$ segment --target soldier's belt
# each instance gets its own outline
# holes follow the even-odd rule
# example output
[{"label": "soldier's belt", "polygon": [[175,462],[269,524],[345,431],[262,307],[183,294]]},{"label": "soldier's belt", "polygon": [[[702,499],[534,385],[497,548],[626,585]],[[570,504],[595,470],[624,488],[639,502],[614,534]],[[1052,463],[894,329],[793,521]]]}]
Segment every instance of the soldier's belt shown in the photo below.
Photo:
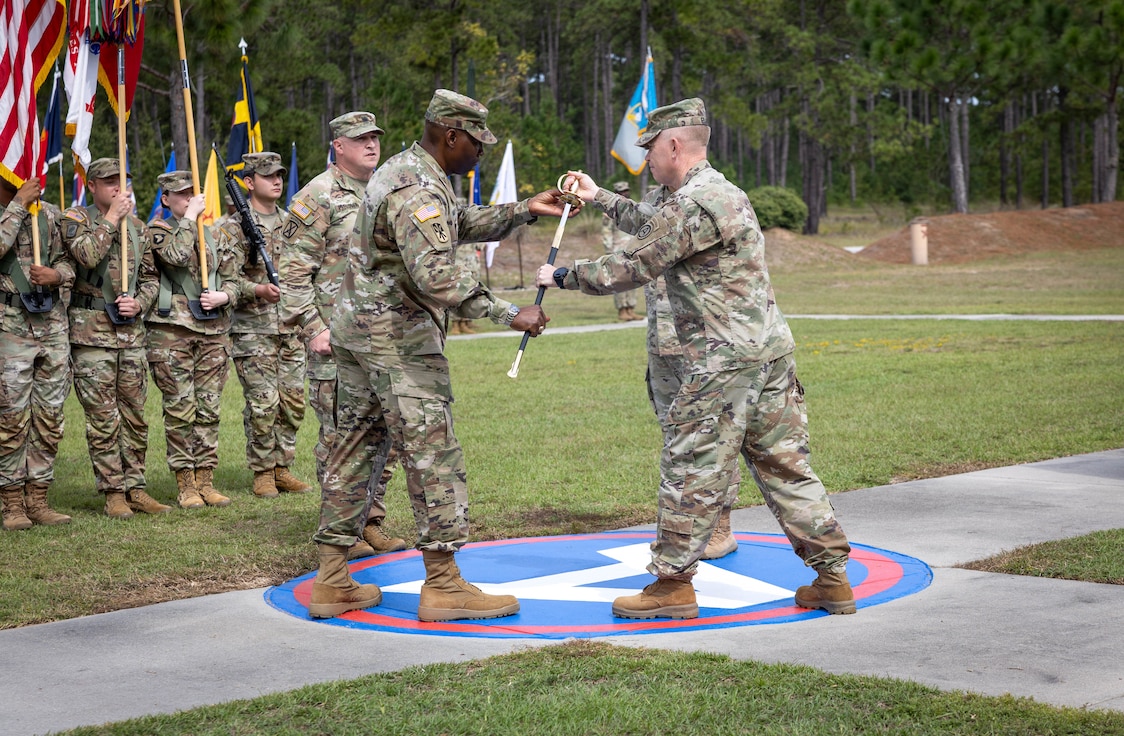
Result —
[{"label": "soldier's belt", "polygon": [[71,306],[85,309],[102,310],[105,308],[106,302],[103,298],[86,295],[72,295],[71,300]]},{"label": "soldier's belt", "polygon": [[[20,292],[11,292],[4,290],[0,290],[0,299],[6,306],[24,306]],[[60,293],[58,288],[54,288],[49,292],[52,297],[56,301],[60,299]]]}]

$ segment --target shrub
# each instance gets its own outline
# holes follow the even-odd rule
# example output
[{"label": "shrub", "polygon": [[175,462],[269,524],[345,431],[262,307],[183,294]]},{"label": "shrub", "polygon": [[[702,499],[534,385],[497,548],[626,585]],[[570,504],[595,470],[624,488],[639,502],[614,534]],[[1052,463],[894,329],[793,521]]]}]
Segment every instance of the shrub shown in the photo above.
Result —
[{"label": "shrub", "polygon": [[757,215],[762,230],[778,227],[794,231],[801,231],[808,216],[807,206],[797,194],[791,190],[776,186],[765,186],[747,191],[747,193]]}]

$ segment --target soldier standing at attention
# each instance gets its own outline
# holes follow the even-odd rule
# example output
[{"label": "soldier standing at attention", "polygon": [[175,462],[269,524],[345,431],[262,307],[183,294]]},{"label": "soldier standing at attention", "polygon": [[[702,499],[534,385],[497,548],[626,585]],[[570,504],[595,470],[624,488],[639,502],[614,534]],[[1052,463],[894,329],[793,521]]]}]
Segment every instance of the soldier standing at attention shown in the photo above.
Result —
[{"label": "soldier standing at attention", "polygon": [[[330,343],[329,322],[345,269],[356,216],[365,187],[380,160],[380,136],[385,132],[377,125],[375,114],[355,110],[329,122],[336,162],[314,178],[293,197],[283,234],[285,241],[277,266],[281,281],[281,315],[284,323],[295,326],[308,348],[309,401],[321,425],[315,450],[318,480],[323,485],[326,462],[335,438],[337,370]],[[350,556],[355,557],[406,549],[406,541],[389,537],[381,527],[387,511],[383,500],[394,460],[392,456],[379,479],[368,523]]]},{"label": "soldier standing at attention", "polygon": [[[602,216],[602,242],[604,251],[607,255],[625,251],[635,240],[630,234],[618,229],[614,220],[606,214]],[[639,320],[643,318],[634,312],[637,305],[636,289],[614,293],[614,304],[618,311],[618,320],[624,322]],[[626,198],[630,197],[630,187],[627,181],[618,181],[613,186],[614,191],[619,195]]]},{"label": "soldier standing at attention", "polygon": [[684,363],[681,385],[666,414],[656,537],[648,570],[658,578],[637,595],[618,597],[613,604],[614,615],[627,618],[695,618],[699,611],[691,580],[727,501],[740,452],[755,473],[764,496],[799,557],[819,574],[813,584],[796,589],[796,606],[823,609],[833,614],[855,613],[855,601],[845,570],[850,548],[822,484],[810,467],[804,392],[796,376],[793,337],[775,301],[764,258],[764,241],[755,213],[746,195],[706,162],[710,132],[702,99],[692,98],[651,111],[647,130],[636,143],[646,148],[652,176],[663,186],[643,205],[598,187],[588,175],[571,172],[580,185],[577,194],[609,214],[622,230],[635,234],[639,242],[633,250],[564,268],[545,265],[538,270],[536,284],[606,294],[642,286],[663,273]]},{"label": "soldier standing at attention", "polygon": [[469,172],[495,137],[486,126],[487,109],[477,101],[447,90],[436,90],[427,110],[423,141],[394,156],[370,179],[357,222],[342,286],[332,316],[331,344],[339,367],[338,433],[323,481],[320,525],[316,535],[320,564],[312,589],[309,610],[312,617],[329,617],[379,604],[381,593],[376,585],[358,585],[350,576],[345,559],[346,548],[359,536],[371,502],[370,476],[380,471],[393,445],[402,461],[426,571],[417,614],[421,621],[493,618],[517,613],[520,603],[512,596],[487,595],[462,578],[453,555],[468,540],[468,503],[465,462],[451,422],[452,393],[447,359],[443,353],[450,309],[468,320],[487,317],[514,330],[539,335],[548,321],[539,306],[520,307],[498,298],[457,262],[456,253],[461,244],[502,239],[515,227],[545,215],[561,216],[563,207],[556,191],[542,193],[522,202],[495,206],[458,205],[447,176]]},{"label": "soldier standing at attention", "polygon": [[[66,309],[59,292],[59,286],[71,287],[75,276],[73,261],[61,243],[58,210],[41,202],[38,215],[33,218],[27,210],[40,197],[39,179],[30,177],[18,189],[5,179],[0,179],[0,292],[4,308],[0,324],[0,362],[4,366],[0,380],[0,496],[2,523],[4,530],[22,530],[35,524],[52,525],[68,523],[72,518],[52,510],[47,503],[47,491],[53,479],[53,467],[64,425],[63,405],[70,388],[69,348]],[[35,265],[32,226],[40,231],[41,265]],[[37,302],[32,295],[37,291],[42,295]],[[28,305],[43,311],[28,312]]]},{"label": "soldier standing at attention", "polygon": [[[303,493],[313,489],[290,473],[295,453],[296,435],[305,412],[304,386],[307,361],[305,348],[294,328],[280,324],[279,316],[280,289],[269,281],[263,260],[246,237],[241,226],[241,215],[236,212],[228,216],[218,230],[220,251],[229,251],[239,270],[239,286],[231,328],[231,353],[246,401],[243,413],[248,466],[254,472],[253,494],[265,498],[278,497],[278,492]],[[248,203],[255,222],[268,247],[270,258],[276,263],[280,255],[282,240],[281,233],[287,212],[276,204],[282,195],[287,169],[276,152],[244,154],[242,175],[249,193]]]},{"label": "soldier standing at attention", "polygon": [[[86,416],[86,435],[97,491],[105,495],[107,516],[128,519],[134,512],[163,513],[172,508],[156,501],[146,493],[145,473],[148,432],[145,410],[148,384],[146,350],[147,336],[143,315],[156,300],[159,284],[151,249],[150,234],[143,221],[131,214],[134,206],[127,192],[120,191],[119,160],[105,157],[92,162],[87,172],[91,206],[68,208],[62,221],[62,237],[75,261],[77,271],[68,311],[75,392]],[[127,241],[128,291],[121,294],[121,239]]]},{"label": "soldier standing at attention", "polygon": [[[168,465],[177,480],[179,506],[185,509],[227,505],[232,501],[213,487],[213,473],[218,464],[218,432],[221,394],[228,375],[230,304],[238,293],[236,266],[229,252],[216,248],[210,226],[197,233],[197,219],[204,209],[203,194],[193,196],[192,172],[180,170],[161,174],[157,179],[163,190],[162,203],[172,214],[164,219],[154,219],[150,224],[155,263],[160,274],[159,295],[155,309],[148,313],[148,359],[155,383],[162,393]],[[199,246],[201,237],[207,248],[208,290],[203,293]],[[218,313],[216,318],[199,319],[192,308]]]}]

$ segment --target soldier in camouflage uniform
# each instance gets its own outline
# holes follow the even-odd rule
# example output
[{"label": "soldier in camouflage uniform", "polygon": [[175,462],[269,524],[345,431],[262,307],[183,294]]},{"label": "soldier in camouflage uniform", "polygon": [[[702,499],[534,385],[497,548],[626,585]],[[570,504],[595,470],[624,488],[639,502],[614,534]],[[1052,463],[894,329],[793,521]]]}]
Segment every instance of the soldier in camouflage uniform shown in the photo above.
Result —
[{"label": "soldier in camouflage uniform", "polygon": [[695,618],[699,613],[691,579],[727,501],[740,452],[756,473],[765,498],[799,556],[819,573],[814,583],[796,590],[796,605],[836,613],[853,613],[856,607],[845,569],[850,549],[823,486],[810,467],[803,389],[796,377],[793,337],[775,301],[764,259],[764,240],[749,198],[706,162],[706,148],[710,132],[703,102],[696,98],[653,110],[638,144],[648,149],[647,160],[654,178],[663,186],[640,205],[598,187],[588,175],[574,173],[582,200],[592,201],[639,241],[631,251],[564,268],[541,266],[536,283],[603,294],[639,287],[664,273],[678,340],[683,348],[684,371],[680,387],[665,416],[657,533],[649,571],[658,578],[639,594],[616,599],[613,614],[630,618]]},{"label": "soldier in camouflage uniform", "polygon": [[[324,469],[336,434],[336,365],[331,351],[329,321],[347,262],[347,252],[363,191],[380,158],[379,138],[383,133],[372,112],[356,111],[335,118],[330,123],[336,160],[327,170],[314,178],[293,197],[283,233],[285,241],[277,266],[282,284],[280,313],[285,324],[294,325],[308,348],[309,401],[321,426],[316,447],[317,476],[321,486],[325,483]],[[394,460],[392,456],[377,482],[372,511],[360,542],[350,554],[354,557],[406,549],[404,539],[388,537],[381,527],[387,511],[383,500]]]},{"label": "soldier in camouflage uniform", "polygon": [[[307,360],[305,348],[294,328],[280,324],[278,305],[281,290],[269,281],[263,260],[246,237],[241,226],[241,216],[235,211],[217,230],[220,251],[229,251],[240,270],[239,287],[231,328],[231,352],[245,399],[243,414],[248,465],[254,473],[253,494],[265,498],[277,497],[279,492],[304,493],[313,489],[293,475],[289,469],[294,459],[296,435],[305,412],[304,385]],[[287,170],[276,152],[244,154],[242,174],[249,193],[248,203],[255,222],[265,241],[274,264],[279,260],[282,241],[281,233],[287,212],[278,206]]]},{"label": "soldier in camouflage uniform", "polygon": [[[601,233],[603,249],[606,254],[612,254],[626,251],[634,240],[631,235],[617,228],[615,221],[605,213],[602,217]],[[636,290],[629,290],[613,294],[614,305],[618,310],[618,320],[624,322],[633,321],[643,319],[634,312],[637,305]],[[613,184],[613,190],[619,195],[626,198],[630,197],[630,187],[628,182],[620,181]]]},{"label": "soldier in camouflage uniform", "polygon": [[[129,518],[135,512],[164,513],[172,508],[156,501],[146,494],[145,463],[149,430],[144,412],[147,393],[146,331],[142,316],[156,300],[159,278],[154,266],[148,229],[141,220],[131,214],[134,205],[126,192],[121,192],[118,159],[101,158],[92,163],[87,172],[91,206],[68,209],[61,223],[63,239],[75,261],[77,274],[68,311],[75,392],[85,412],[87,440],[97,491],[106,495],[106,514],[115,518]],[[121,238],[128,243],[128,292],[121,293]]]},{"label": "soldier in camouflage uniform", "polygon": [[[33,523],[52,525],[68,523],[72,518],[52,510],[47,503],[47,490],[53,479],[53,467],[64,425],[63,404],[70,388],[68,325],[59,287],[70,287],[74,280],[73,261],[60,240],[58,210],[41,202],[37,217],[27,212],[40,195],[38,178],[30,178],[18,188],[0,178],[0,297],[3,301],[3,314],[0,323],[0,363],[3,367],[0,379],[0,497],[2,525],[5,530],[29,529]],[[39,229],[40,264],[35,264],[32,227]],[[49,311],[44,296],[37,305],[32,296],[36,291],[54,300]],[[41,312],[28,312],[24,299]]]},{"label": "soldier in camouflage uniform", "polygon": [[[213,473],[218,464],[218,436],[221,394],[228,375],[230,307],[240,288],[233,254],[217,247],[211,227],[204,227],[201,237],[197,232],[197,218],[204,208],[203,195],[193,195],[192,174],[186,170],[162,173],[157,179],[163,190],[162,202],[170,216],[149,222],[156,266],[160,274],[159,295],[154,309],[148,313],[148,359],[156,386],[162,392],[168,467],[176,477],[179,505],[185,509],[228,505],[232,501],[213,487]],[[198,237],[205,238],[209,289],[203,291]],[[198,302],[197,308],[217,313],[217,318],[197,319],[189,302]]]},{"label": "soldier in camouflage uniform", "polygon": [[[663,274],[644,286],[647,320],[647,352],[648,356],[646,378],[649,399],[661,427],[665,428],[667,414],[682,384],[682,378],[687,373],[683,358],[683,349],[678,339],[664,277]],[[715,530],[707,544],[702,556],[704,560],[718,559],[735,551],[738,545],[730,527],[730,515],[732,507],[736,502],[741,478],[740,467],[735,467],[726,499]]]},{"label": "soldier in camouflage uniform", "polygon": [[384,464],[390,446],[396,448],[403,466],[426,570],[417,617],[426,621],[506,616],[518,612],[519,602],[513,596],[490,596],[463,580],[452,557],[468,538],[466,468],[451,420],[452,394],[447,360],[443,354],[450,309],[464,318],[490,317],[494,322],[537,335],[545,328],[546,317],[537,305],[521,309],[499,298],[457,264],[456,253],[461,244],[502,239],[516,226],[533,221],[539,215],[561,215],[562,205],[553,191],[522,202],[488,207],[458,205],[447,176],[469,172],[495,137],[486,127],[487,110],[476,101],[447,90],[437,90],[428,107],[423,141],[389,159],[372,177],[363,200],[343,282],[332,317],[331,342],[339,369],[338,435],[329,460],[322,496],[320,527],[313,539],[319,544],[320,566],[311,594],[310,616],[326,617],[378,604],[382,596],[376,585],[357,585],[348,573],[343,553],[361,531],[372,500],[367,479]]}]

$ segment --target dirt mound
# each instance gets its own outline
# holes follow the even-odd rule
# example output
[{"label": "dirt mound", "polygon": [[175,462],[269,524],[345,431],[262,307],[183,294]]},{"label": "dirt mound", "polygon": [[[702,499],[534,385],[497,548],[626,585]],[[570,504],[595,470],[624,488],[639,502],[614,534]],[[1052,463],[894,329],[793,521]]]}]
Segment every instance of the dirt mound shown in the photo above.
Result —
[{"label": "dirt mound", "polygon": [[765,241],[766,261],[770,270],[781,270],[792,267],[803,267],[820,265],[843,266],[854,265],[856,261],[855,256],[845,250],[827,243],[780,228],[773,228],[764,232]]},{"label": "dirt mound", "polygon": [[[928,225],[928,258],[930,263],[955,263],[1031,252],[1114,247],[1124,246],[1124,201],[1045,210],[999,212],[988,214],[946,215],[926,218]],[[870,244],[859,253],[860,257],[893,263],[909,263],[911,258],[909,226],[895,234]]]}]

